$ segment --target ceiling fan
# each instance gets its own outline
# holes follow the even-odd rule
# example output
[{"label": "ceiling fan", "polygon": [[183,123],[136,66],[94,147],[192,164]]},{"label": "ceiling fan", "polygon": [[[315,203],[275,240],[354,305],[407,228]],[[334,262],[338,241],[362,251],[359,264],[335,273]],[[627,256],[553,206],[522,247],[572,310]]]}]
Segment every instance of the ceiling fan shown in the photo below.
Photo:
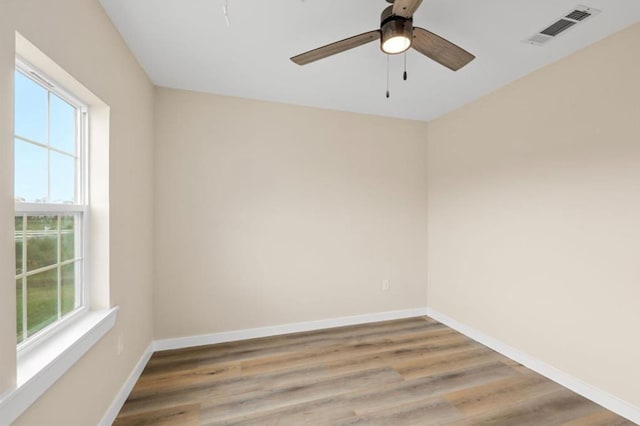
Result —
[{"label": "ceiling fan", "polygon": [[303,65],[352,49],[376,40],[380,40],[381,50],[387,54],[397,54],[405,52],[411,47],[429,58],[454,71],[458,70],[473,60],[475,56],[460,47],[437,35],[425,29],[413,26],[413,16],[423,0],[385,0],[393,4],[384,9],[381,15],[380,29],[371,31],[317,48],[290,58],[296,64]]}]

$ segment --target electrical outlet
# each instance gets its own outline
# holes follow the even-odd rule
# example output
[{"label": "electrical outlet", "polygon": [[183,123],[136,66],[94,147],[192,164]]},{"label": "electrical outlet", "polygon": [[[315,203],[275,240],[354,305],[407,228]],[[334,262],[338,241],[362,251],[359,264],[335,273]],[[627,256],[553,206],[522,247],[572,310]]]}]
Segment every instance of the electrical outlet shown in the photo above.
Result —
[{"label": "electrical outlet", "polygon": [[382,285],[382,290],[385,291],[389,291],[390,289],[390,280],[383,280]]},{"label": "electrical outlet", "polygon": [[122,333],[118,336],[117,341],[117,355],[121,355],[124,349],[124,334]]}]

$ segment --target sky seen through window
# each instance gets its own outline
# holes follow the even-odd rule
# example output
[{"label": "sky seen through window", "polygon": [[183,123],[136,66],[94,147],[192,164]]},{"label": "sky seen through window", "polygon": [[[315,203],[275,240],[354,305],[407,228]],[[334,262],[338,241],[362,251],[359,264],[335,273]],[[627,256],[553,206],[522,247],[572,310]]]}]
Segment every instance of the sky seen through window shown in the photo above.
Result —
[{"label": "sky seen through window", "polygon": [[75,176],[76,172],[76,131],[77,109],[58,96],[50,92],[17,70],[15,76],[15,197],[16,201],[27,202],[71,203],[76,202]]}]

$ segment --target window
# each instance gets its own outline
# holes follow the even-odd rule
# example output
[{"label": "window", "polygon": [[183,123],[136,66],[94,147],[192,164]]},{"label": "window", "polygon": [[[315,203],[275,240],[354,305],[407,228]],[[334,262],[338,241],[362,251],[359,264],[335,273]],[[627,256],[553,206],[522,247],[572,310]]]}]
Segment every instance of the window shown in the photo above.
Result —
[{"label": "window", "polygon": [[[0,424],[11,424],[71,368],[115,326],[119,308],[110,304],[109,163],[110,106],[15,30],[16,67],[14,72],[15,220],[17,339],[15,366],[15,386],[0,396]],[[9,358],[3,366],[7,372],[14,367]]]},{"label": "window", "polygon": [[84,308],[86,296],[84,281],[85,255],[83,238],[86,234],[88,205],[86,159],[86,135],[87,107],[27,64],[17,60],[15,75],[15,119],[14,128],[15,160],[15,223],[17,340],[19,349],[38,339],[66,319]]}]

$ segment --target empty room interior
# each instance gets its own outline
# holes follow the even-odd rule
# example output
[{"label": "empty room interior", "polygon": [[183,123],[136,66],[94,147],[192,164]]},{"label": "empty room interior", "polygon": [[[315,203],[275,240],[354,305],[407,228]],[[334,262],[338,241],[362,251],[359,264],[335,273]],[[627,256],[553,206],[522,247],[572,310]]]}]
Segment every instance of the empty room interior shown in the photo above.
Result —
[{"label": "empty room interior", "polygon": [[632,425],[640,422],[640,1],[548,0],[394,0],[0,0],[0,425],[436,425]]}]

